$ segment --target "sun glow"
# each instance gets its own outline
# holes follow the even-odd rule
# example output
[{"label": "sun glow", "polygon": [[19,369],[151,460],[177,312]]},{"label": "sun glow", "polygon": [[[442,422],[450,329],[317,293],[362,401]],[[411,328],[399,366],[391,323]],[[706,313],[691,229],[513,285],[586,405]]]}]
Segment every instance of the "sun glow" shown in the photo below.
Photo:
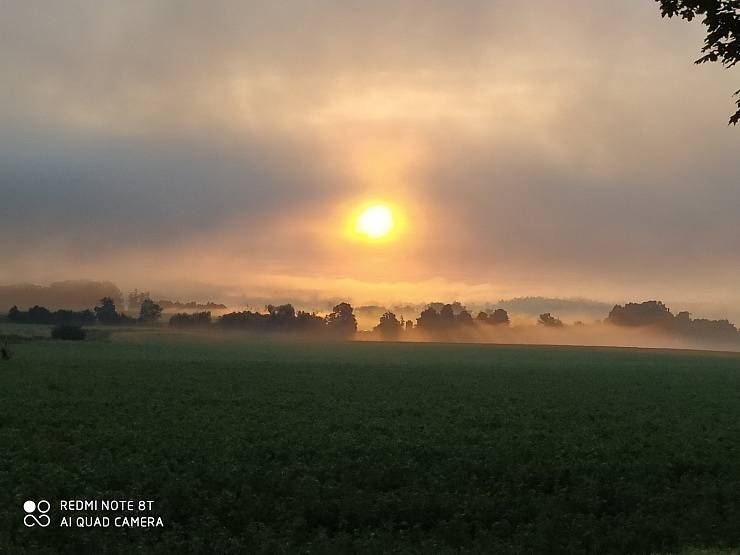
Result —
[{"label": "sun glow", "polygon": [[389,236],[393,230],[395,225],[393,213],[389,207],[382,204],[375,204],[365,208],[359,215],[356,220],[355,229],[356,233],[367,238],[375,240],[385,238]]},{"label": "sun glow", "polygon": [[337,215],[344,219],[343,234],[344,239],[353,243],[365,243],[370,247],[383,246],[389,247],[403,239],[402,244],[398,245],[393,249],[401,248],[402,245],[408,245],[408,241],[412,239],[408,234],[408,213],[400,203],[380,198],[370,199],[365,198],[364,202],[362,199],[349,200],[337,206]]}]

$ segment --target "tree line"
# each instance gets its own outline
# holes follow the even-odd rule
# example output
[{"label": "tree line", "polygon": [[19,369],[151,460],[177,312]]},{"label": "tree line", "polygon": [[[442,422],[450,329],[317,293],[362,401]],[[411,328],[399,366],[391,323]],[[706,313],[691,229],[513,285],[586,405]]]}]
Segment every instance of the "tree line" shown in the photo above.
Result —
[{"label": "tree line", "polygon": [[[262,333],[280,332],[319,335],[323,334],[338,337],[352,338],[357,330],[357,323],[353,308],[349,303],[343,302],[333,307],[332,312],[325,316],[295,310],[292,304],[274,305],[267,305],[265,312],[250,311],[234,312],[222,315],[215,322],[216,326],[223,329],[236,329]],[[488,326],[508,326],[510,322],[508,313],[502,309],[497,309],[490,312],[479,312],[475,318],[464,306],[458,302],[450,304],[431,303],[416,320],[405,320],[389,310],[380,316],[378,325],[374,327],[373,333],[385,340],[399,340],[403,334],[418,330],[441,338],[457,331],[468,329],[477,324]],[[169,321],[171,326],[179,328],[209,327],[213,322],[210,312],[198,312],[190,314],[183,313],[172,316]]]},{"label": "tree line", "polygon": [[[201,303],[194,301],[181,302],[180,300],[173,301],[165,299],[161,299],[155,302],[159,306],[164,310],[170,311],[175,310],[186,310],[190,311],[197,310],[204,311],[225,310],[229,307],[223,304],[211,302]],[[144,302],[151,299],[151,295],[149,291],[141,291],[135,289],[127,294],[127,299],[126,304],[129,311],[139,311]]]},{"label": "tree line", "polygon": [[61,309],[53,311],[38,305],[32,307],[27,311],[22,311],[15,305],[8,311],[7,320],[13,323],[67,326],[81,326],[98,324],[109,325],[118,325],[142,323],[153,323],[161,319],[162,307],[150,299],[145,299],[141,304],[138,316],[134,317],[118,311],[114,299],[110,297],[103,297],[92,311],[88,309],[79,311]]},{"label": "tree line", "polygon": [[[323,316],[303,311],[296,311],[292,304],[274,305],[267,305],[266,312],[248,311],[234,312],[223,315],[216,320],[216,324],[219,328],[245,330],[255,332],[276,333],[324,334],[339,337],[350,338],[357,332],[357,323],[353,308],[349,303],[343,302],[336,305],[328,315]],[[189,314],[185,313],[176,314],[170,318],[169,323],[172,327],[185,328],[205,327],[211,325],[212,320],[211,313],[207,311]]]},{"label": "tree line", "polygon": [[[267,305],[264,312],[246,310],[225,314],[214,320],[210,311],[174,314],[169,320],[169,325],[175,328],[205,328],[213,326],[219,329],[244,330],[259,333],[283,333],[317,335],[350,338],[357,332],[357,321],[351,304],[343,302],[334,306],[331,312],[325,316],[295,309],[291,304]],[[430,303],[415,320],[405,320],[389,310],[382,314],[372,333],[384,340],[397,340],[403,337],[415,337],[414,332],[442,340],[464,335],[465,330],[505,328],[511,324],[508,312],[500,308],[488,311],[481,311],[475,316],[459,302],[449,303]],[[726,320],[694,319],[689,312],[684,311],[674,315],[662,301],[653,301],[615,305],[603,322],[620,327],[647,327],[666,334],[724,342],[740,342],[740,333],[735,325]],[[104,296],[92,310],[75,311],[62,309],[55,311],[36,305],[23,312],[13,305],[6,318],[13,323],[67,326],[150,324],[161,320],[163,308],[147,297],[141,300],[138,316],[134,317],[118,311],[113,298]],[[539,315],[538,325],[549,328],[567,328],[560,319],[548,312]],[[574,325],[586,325],[577,321]]]},{"label": "tree line", "polygon": [[740,340],[740,334],[736,326],[727,320],[692,319],[689,312],[683,311],[673,315],[670,310],[663,302],[653,300],[641,303],[628,303],[624,306],[616,305],[607,317],[606,321],[617,326],[630,327],[649,327],[670,334],[704,339],[725,340],[735,341]]}]

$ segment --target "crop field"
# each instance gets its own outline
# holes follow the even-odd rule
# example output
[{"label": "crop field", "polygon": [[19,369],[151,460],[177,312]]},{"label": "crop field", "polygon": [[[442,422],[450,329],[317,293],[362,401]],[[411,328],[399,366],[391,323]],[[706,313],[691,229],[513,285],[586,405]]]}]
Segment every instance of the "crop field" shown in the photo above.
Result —
[{"label": "crop field", "polygon": [[[0,553],[646,553],[731,552],[740,545],[740,356],[733,354],[594,348],[419,344],[277,342],[236,335],[218,338],[184,334],[115,333],[109,339],[75,342],[28,340],[13,344],[13,359],[0,362]],[[165,525],[157,528],[60,528],[60,499],[148,499]],[[52,526],[25,528],[22,507],[26,499],[49,499]]]}]

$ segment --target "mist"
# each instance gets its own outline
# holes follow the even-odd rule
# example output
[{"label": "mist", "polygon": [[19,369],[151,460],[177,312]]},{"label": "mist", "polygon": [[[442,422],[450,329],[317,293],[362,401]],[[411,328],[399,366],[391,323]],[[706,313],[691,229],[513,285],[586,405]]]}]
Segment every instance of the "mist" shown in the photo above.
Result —
[{"label": "mist", "polygon": [[[467,329],[448,333],[443,337],[417,329],[399,336],[398,340],[404,342],[435,342],[542,345],[585,346],[667,349],[711,350],[740,352],[740,338],[735,341],[703,339],[681,337],[650,327],[641,327],[628,329],[607,323],[599,322],[589,324],[565,326],[561,328],[549,328],[533,323],[521,323],[506,327],[492,328],[484,325],[476,324]],[[365,341],[383,341],[378,336],[371,333],[358,333],[358,339]]]}]

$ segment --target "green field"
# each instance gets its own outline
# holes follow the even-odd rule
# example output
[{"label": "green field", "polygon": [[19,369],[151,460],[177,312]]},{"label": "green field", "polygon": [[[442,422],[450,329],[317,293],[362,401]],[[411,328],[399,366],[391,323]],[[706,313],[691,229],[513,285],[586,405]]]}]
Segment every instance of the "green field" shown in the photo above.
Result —
[{"label": "green field", "polygon": [[[321,344],[281,343],[236,336],[211,340],[193,335],[118,333],[108,340],[78,342],[22,341],[13,345],[14,358],[0,363],[0,553],[453,553],[663,553],[702,549],[730,550],[740,546],[740,355],[597,348],[371,343]],[[61,499],[152,499],[165,528],[127,529],[25,528],[22,502],[42,498],[52,501],[52,518]]]}]

